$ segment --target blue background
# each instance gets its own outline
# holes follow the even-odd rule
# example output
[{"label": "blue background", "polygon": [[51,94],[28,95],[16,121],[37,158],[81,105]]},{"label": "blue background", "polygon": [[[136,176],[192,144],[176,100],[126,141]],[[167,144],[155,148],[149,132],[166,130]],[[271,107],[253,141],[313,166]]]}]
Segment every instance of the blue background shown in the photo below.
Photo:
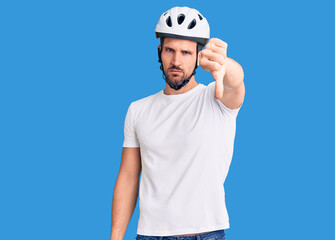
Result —
[{"label": "blue background", "polygon": [[[109,239],[113,191],[120,165],[123,137],[123,127],[126,111],[131,102],[155,93],[165,88],[157,60],[157,47],[159,40],[155,38],[154,29],[161,14],[174,6],[188,6],[198,9],[207,19],[211,28],[211,37],[217,37],[228,43],[228,56],[240,63],[244,69],[246,92],[244,103],[238,115],[233,159],[225,185],[231,228],[226,230],[227,239],[331,239],[334,235],[331,230],[334,225],[334,97],[334,7],[330,1],[208,1],[59,1],[2,1],[0,5],[0,112],[0,182],[1,186],[0,211],[0,239]],[[135,239],[139,211],[138,204],[123,239]],[[199,69],[195,80],[206,85],[213,80],[208,72]]]}]

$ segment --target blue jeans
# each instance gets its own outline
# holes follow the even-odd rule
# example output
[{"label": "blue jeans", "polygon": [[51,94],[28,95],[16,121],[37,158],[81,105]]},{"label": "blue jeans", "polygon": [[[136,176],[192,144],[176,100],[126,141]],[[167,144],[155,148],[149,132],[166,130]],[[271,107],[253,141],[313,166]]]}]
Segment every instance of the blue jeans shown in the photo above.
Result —
[{"label": "blue jeans", "polygon": [[[137,235],[135,240],[226,240],[226,238],[224,229],[220,230],[217,230],[209,232],[203,233],[187,236],[181,236],[177,237],[171,236],[150,236],[137,234]],[[174,234],[177,235],[183,235],[181,234]]]}]

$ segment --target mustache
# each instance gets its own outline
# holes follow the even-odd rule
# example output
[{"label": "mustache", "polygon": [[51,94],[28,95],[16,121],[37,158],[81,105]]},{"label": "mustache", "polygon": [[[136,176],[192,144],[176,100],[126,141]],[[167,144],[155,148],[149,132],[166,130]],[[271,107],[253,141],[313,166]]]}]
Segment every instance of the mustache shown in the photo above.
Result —
[{"label": "mustache", "polygon": [[170,70],[176,70],[183,71],[181,68],[174,66],[171,67],[167,69]]}]

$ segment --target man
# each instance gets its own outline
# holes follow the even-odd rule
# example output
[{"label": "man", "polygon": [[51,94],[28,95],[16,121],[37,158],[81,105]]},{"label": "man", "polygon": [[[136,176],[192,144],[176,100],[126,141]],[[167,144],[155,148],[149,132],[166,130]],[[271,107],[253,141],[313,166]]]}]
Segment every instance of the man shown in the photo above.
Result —
[{"label": "man", "polygon": [[[139,217],[136,240],[155,239],[159,240],[166,236],[173,237],[190,236],[190,239],[201,239],[205,237],[209,239],[225,239],[224,229],[229,228],[229,221],[225,203],[225,194],[223,185],[232,159],[237,114],[243,103],[245,92],[245,87],[243,81],[244,75],[241,65],[226,56],[227,44],[222,40],[215,38],[209,39],[209,26],[207,21],[197,10],[186,7],[175,7],[161,15],[155,31],[161,42],[158,48],[159,60],[167,88],[155,94],[133,102],[129,106],[126,116],[124,130],[124,139],[120,171],[115,185],[112,210],[112,225],[111,240],[122,240],[136,204],[139,190],[140,219]],[[207,86],[195,81],[195,70],[198,64],[205,70],[210,72],[214,80]],[[141,184],[139,187],[139,177],[141,172]],[[207,41],[205,48],[201,50]]]}]

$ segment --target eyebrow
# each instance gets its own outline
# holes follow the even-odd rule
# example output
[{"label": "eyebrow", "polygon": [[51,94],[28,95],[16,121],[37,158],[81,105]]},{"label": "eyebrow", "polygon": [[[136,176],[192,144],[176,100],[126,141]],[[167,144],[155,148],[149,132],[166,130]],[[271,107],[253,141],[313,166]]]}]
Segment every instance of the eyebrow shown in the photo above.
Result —
[{"label": "eyebrow", "polygon": [[[181,51],[186,51],[191,53],[195,52],[193,50],[185,49],[181,49]],[[175,51],[175,49],[171,47],[168,46],[164,46],[164,49],[171,49]]]}]

